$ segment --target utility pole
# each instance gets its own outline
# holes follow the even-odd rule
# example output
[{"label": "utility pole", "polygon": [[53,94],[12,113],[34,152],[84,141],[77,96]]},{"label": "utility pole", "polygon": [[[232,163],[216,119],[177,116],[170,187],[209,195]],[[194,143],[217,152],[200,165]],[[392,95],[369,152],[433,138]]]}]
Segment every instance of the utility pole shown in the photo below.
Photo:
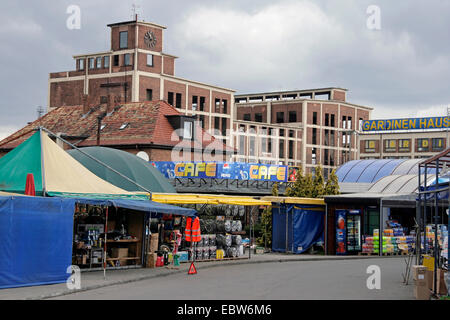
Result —
[{"label": "utility pole", "polygon": [[44,113],[44,108],[42,106],[38,106],[36,110],[37,110],[38,119],[41,118]]},{"label": "utility pole", "polygon": [[[449,146],[449,128],[447,124],[446,131],[446,148],[450,147]],[[450,123],[450,106],[447,106],[447,119]]]}]

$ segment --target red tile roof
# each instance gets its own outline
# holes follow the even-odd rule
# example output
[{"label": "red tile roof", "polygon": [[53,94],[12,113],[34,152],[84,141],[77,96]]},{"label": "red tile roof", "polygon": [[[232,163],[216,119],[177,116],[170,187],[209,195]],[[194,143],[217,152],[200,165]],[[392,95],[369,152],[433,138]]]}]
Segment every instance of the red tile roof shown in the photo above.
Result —
[{"label": "red tile roof", "polygon": [[[219,140],[214,138],[201,128],[196,126],[194,141],[182,140],[176,133],[165,115],[183,115],[170,105],[163,101],[153,101],[151,102],[127,103],[119,105],[111,112],[105,115],[106,107],[99,107],[93,108],[87,113],[83,113],[83,106],[66,106],[55,109],[6,138],[0,142],[0,150],[7,150],[13,149],[32,135],[36,127],[42,126],[56,134],[61,133],[72,141],[77,140],[78,147],[93,146],[97,144],[97,117],[103,115],[102,125],[106,125],[100,135],[100,145],[105,146],[148,145],[171,147],[191,147],[203,149],[207,147],[220,151],[234,152],[235,149],[225,145]],[[125,123],[129,123],[125,128],[120,129]]]}]

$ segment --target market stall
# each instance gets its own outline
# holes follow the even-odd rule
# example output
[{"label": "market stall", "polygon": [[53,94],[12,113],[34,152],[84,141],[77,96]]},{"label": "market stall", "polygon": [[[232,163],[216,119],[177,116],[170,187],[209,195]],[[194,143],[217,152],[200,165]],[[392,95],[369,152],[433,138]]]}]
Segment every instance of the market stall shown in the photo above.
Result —
[{"label": "market stall", "polygon": [[272,201],[272,251],[276,252],[295,253],[299,254],[305,252],[315,245],[323,246],[324,242],[325,210],[325,203],[323,199],[296,198],[294,197],[264,197],[262,200]]},{"label": "market stall", "polygon": [[[255,217],[260,206],[272,205],[270,201],[263,200],[250,197],[200,194],[163,194],[153,193],[152,197],[154,201],[164,203],[186,205],[197,209],[201,227],[201,241],[193,247],[183,239],[180,244],[182,262],[195,259],[197,261],[207,261],[221,259],[226,259],[247,258],[247,254],[244,254],[244,249],[253,247],[253,228]],[[181,232],[184,232],[185,224],[185,219],[181,223]],[[251,250],[248,250],[248,257],[251,257]]]}]

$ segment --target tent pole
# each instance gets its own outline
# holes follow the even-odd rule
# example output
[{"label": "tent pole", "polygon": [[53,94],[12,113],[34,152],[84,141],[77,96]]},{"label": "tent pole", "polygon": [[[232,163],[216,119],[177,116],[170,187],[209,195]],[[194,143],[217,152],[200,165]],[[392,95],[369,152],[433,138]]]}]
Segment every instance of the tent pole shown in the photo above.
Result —
[{"label": "tent pole", "polygon": [[[439,259],[439,253],[438,232],[438,216],[439,212],[438,199],[438,192],[435,192],[435,229],[434,250],[434,255],[435,259],[434,264],[434,294],[437,294],[437,271]],[[435,174],[436,180],[435,184],[436,186],[435,190],[438,190],[439,180],[438,182],[439,174],[439,159],[437,159],[436,162],[436,172]]]},{"label": "tent pole", "polygon": [[46,197],[46,190],[45,171],[45,164],[43,151],[42,144],[42,135],[43,127],[39,127],[40,136],[41,146],[41,171],[42,185],[42,189],[43,197]]},{"label": "tent pole", "polygon": [[66,140],[54,134],[54,133],[47,129],[43,127],[39,127],[41,131],[42,130],[59,139],[70,146],[83,154],[101,165],[117,174],[128,181],[150,194],[150,201],[152,196],[152,192],[146,188],[119,172],[103,162],[88,154]]},{"label": "tent pole", "polygon": [[104,276],[104,280],[106,280],[106,269],[107,259],[106,261],[107,253],[107,241],[108,223],[108,218],[109,208],[107,205],[106,210],[105,228],[105,235],[104,252],[104,259],[103,266]]}]

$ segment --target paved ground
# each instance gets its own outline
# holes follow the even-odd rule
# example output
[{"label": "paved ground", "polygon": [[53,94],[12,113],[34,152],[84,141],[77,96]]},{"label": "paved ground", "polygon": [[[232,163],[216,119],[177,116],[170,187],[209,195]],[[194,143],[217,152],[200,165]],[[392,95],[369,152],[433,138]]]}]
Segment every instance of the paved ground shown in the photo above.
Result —
[{"label": "paved ground", "polygon": [[[311,292],[310,297],[314,295],[317,284],[313,285],[311,279],[317,278],[324,280],[325,275],[330,282],[330,276],[338,272],[340,276],[336,278],[331,282],[335,288],[349,289],[343,283],[351,282],[356,279],[363,280],[364,290],[366,278],[365,267],[378,259],[377,257],[349,257],[306,255],[266,254],[262,255],[253,255],[250,260],[207,262],[201,262],[195,263],[199,273],[193,276],[187,277],[188,264],[182,264],[179,270],[170,270],[165,268],[143,269],[115,270],[108,271],[106,281],[103,277],[103,272],[82,272],[82,292],[76,296],[66,295],[75,293],[67,288],[65,284],[61,284],[0,290],[0,300],[11,299],[41,299],[54,297],[69,298],[89,298],[80,294],[95,294],[99,289],[110,293],[113,285],[114,291],[123,287],[125,293],[137,286],[143,285],[140,297],[118,296],[110,298],[162,299],[165,297],[153,295],[158,284],[166,289],[168,284],[174,286],[170,293],[180,291],[180,279],[186,285],[191,282],[204,284],[198,290],[207,292],[205,299],[227,299],[231,293],[235,293],[237,287],[250,288],[256,283],[268,287],[257,291],[263,295],[254,299],[273,299],[282,297],[263,296],[265,291],[278,293],[277,287],[283,288],[278,283],[294,284],[291,279],[302,280],[289,290],[298,295],[295,299],[303,299],[305,292]],[[379,260],[386,264],[387,280],[382,280],[382,292],[385,281],[394,285],[401,284],[401,273],[404,268],[403,258],[387,257]],[[406,291],[412,296],[413,286],[408,286],[403,296],[395,297],[388,294],[385,298],[408,298]],[[219,296],[210,297],[210,288],[223,288],[218,291]],[[297,287],[310,289],[297,292]],[[281,278],[271,282],[275,275]],[[165,289],[157,291],[163,295]],[[327,295],[326,290],[319,293]],[[346,262],[355,262],[347,266]],[[184,295],[178,299],[187,299]],[[219,280],[226,276],[226,281]],[[283,277],[290,272],[291,276]],[[249,295],[243,299],[251,299]],[[317,292],[316,298],[321,298]],[[268,283],[260,280],[267,279]],[[336,270],[334,265],[339,266]],[[321,287],[324,283],[319,282]],[[242,299],[232,296],[231,298]]]},{"label": "paved ground", "polygon": [[[296,261],[281,263],[246,264],[229,266],[223,266],[201,270],[197,275],[176,274],[170,277],[150,279],[132,283],[107,287],[60,297],[55,299],[95,299],[111,299],[115,300],[130,299],[193,299],[197,300],[228,299],[255,299],[259,300],[272,299],[407,299],[414,299],[412,285],[406,286],[402,284],[403,258],[385,258],[383,259],[324,261]],[[381,290],[368,290],[366,283],[369,276],[366,272],[368,265],[378,265],[381,269]]]}]

